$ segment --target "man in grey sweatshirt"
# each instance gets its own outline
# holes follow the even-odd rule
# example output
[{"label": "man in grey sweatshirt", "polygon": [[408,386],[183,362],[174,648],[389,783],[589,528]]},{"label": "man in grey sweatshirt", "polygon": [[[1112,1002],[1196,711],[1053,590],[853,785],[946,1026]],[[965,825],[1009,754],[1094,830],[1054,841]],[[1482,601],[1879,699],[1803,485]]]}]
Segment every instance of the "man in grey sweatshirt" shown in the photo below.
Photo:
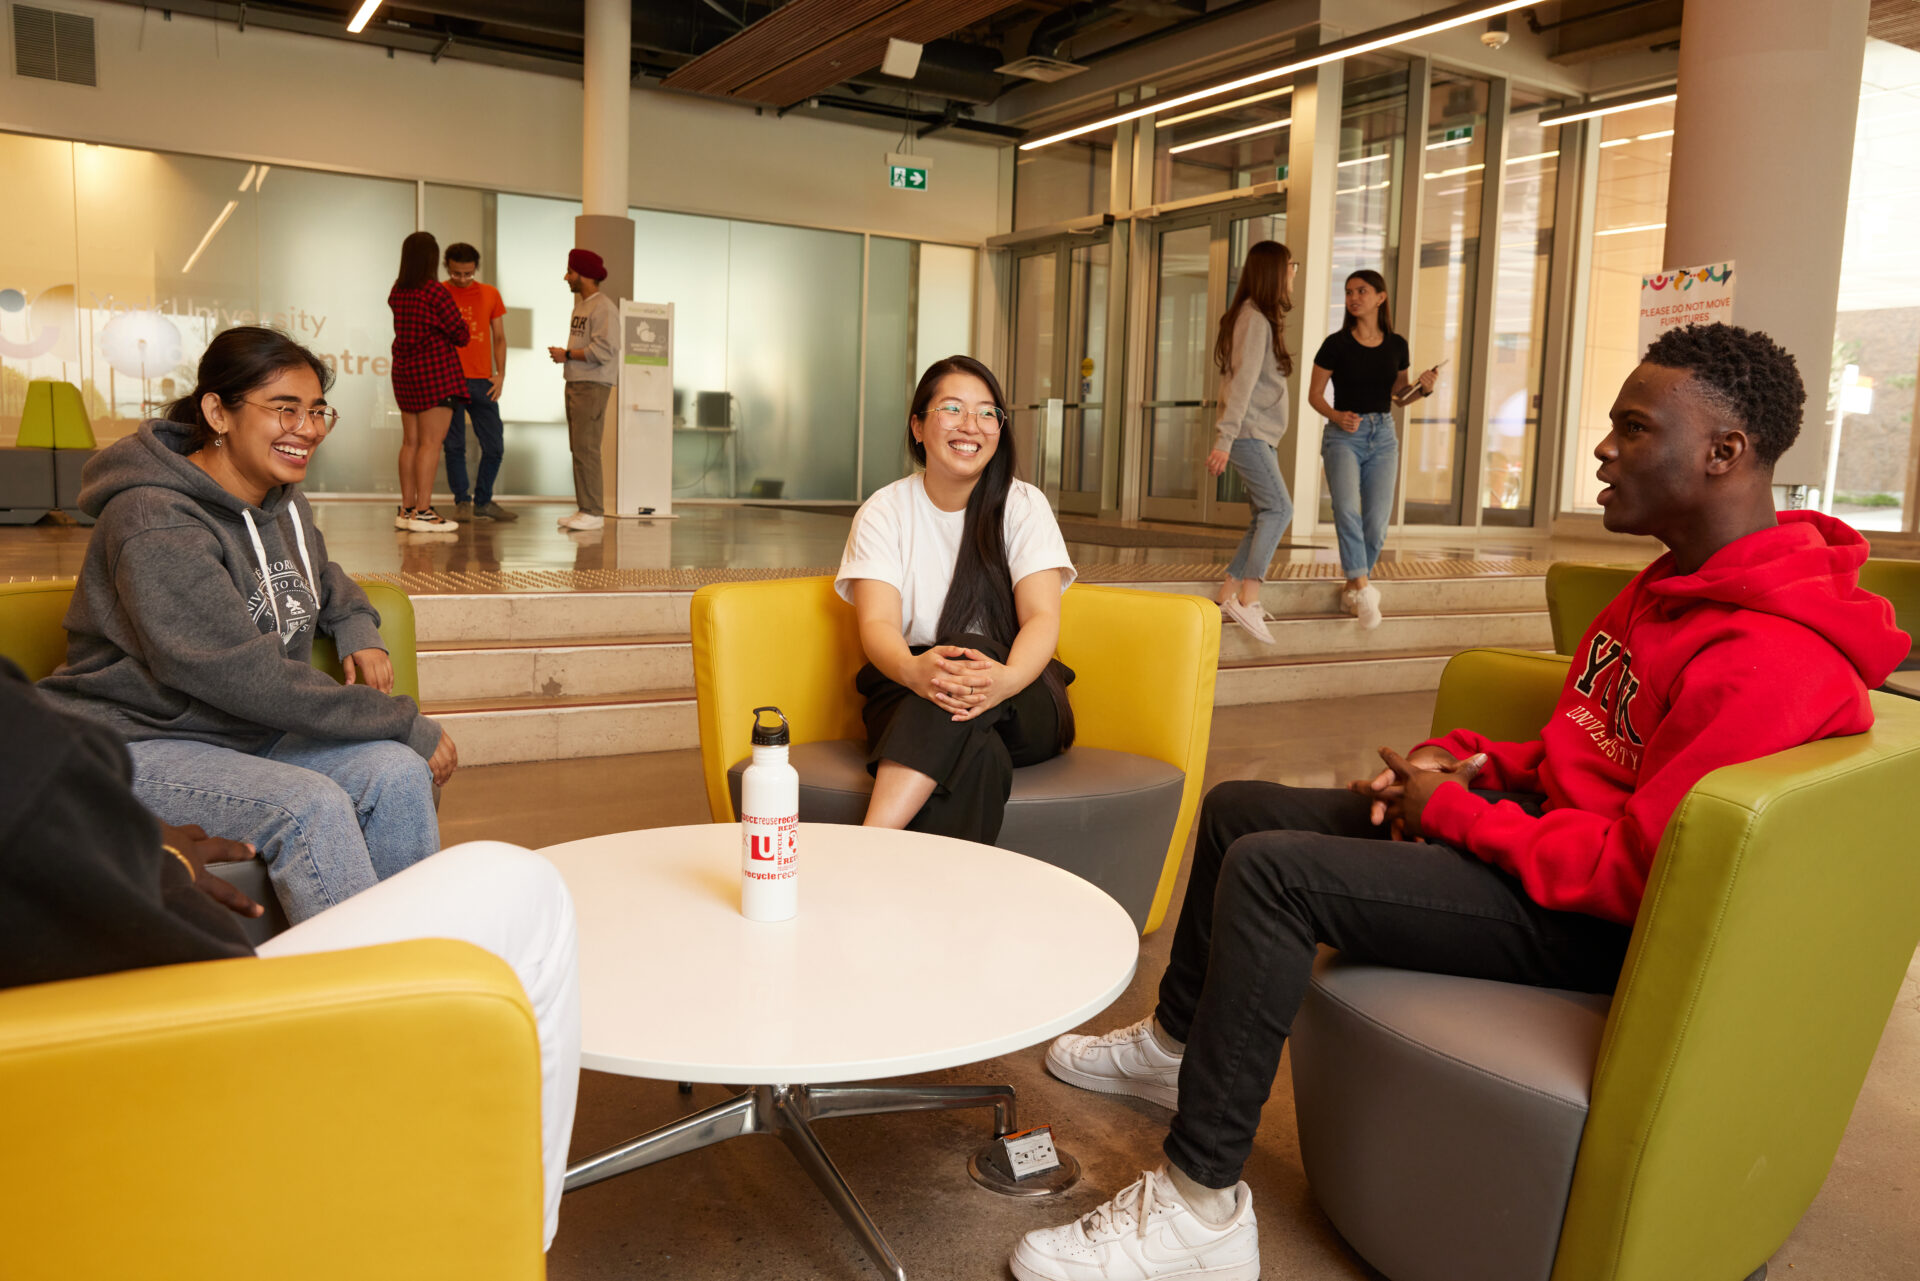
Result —
[{"label": "man in grey sweatshirt", "polygon": [[578,511],[558,523],[567,530],[596,530],[604,525],[604,514],[601,455],[605,416],[619,370],[618,358],[619,307],[599,289],[608,272],[599,254],[578,247],[570,252],[565,280],[576,296],[567,347],[549,347],[550,358],[563,365],[567,417]]}]

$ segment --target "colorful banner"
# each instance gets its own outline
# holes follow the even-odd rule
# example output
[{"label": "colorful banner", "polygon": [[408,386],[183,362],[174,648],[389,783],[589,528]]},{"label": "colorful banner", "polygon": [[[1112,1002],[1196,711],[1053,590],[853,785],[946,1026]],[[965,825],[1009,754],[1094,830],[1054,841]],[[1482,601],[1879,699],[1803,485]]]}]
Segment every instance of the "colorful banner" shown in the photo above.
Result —
[{"label": "colorful banner", "polygon": [[1643,356],[1652,343],[1665,330],[1686,325],[1719,322],[1732,323],[1734,262],[1729,261],[1708,266],[1682,268],[1642,277],[1639,315],[1639,354]]}]

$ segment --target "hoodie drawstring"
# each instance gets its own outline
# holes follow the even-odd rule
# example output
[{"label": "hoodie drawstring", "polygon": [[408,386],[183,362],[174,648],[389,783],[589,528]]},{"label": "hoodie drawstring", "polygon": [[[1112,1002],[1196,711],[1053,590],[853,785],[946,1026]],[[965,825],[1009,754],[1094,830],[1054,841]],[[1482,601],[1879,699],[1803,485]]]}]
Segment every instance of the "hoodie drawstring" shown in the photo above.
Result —
[{"label": "hoodie drawstring", "polygon": [[248,532],[255,555],[264,594],[274,617],[276,635],[284,635],[282,621],[278,607],[270,570],[262,541],[250,510],[243,510],[243,520]]},{"label": "hoodie drawstring", "polygon": [[309,591],[317,603],[321,599],[316,576],[313,571],[304,534],[303,524],[299,515],[297,504],[289,502],[288,510],[291,517],[296,543],[305,574]]}]

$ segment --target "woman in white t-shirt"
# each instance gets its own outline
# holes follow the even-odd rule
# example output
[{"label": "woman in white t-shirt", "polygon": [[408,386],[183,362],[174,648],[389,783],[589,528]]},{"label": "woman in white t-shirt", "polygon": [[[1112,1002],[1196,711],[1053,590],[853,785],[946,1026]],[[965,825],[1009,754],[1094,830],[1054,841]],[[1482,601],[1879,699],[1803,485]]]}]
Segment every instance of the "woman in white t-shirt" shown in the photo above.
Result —
[{"label": "woman in white t-shirt", "polygon": [[953,356],[930,366],[915,389],[908,425],[908,447],[923,469],[874,493],[856,513],[835,587],[857,610],[861,641],[869,662],[858,674],[875,783],[865,823],[992,843],[998,836],[1014,768],[1050,759],[1072,744],[1073,719],[1065,688],[1074,675],[1055,658],[1062,595],[1076,575],[1052,512],[1038,488],[1014,478],[1015,459],[1005,399],[992,371],[969,357]]}]

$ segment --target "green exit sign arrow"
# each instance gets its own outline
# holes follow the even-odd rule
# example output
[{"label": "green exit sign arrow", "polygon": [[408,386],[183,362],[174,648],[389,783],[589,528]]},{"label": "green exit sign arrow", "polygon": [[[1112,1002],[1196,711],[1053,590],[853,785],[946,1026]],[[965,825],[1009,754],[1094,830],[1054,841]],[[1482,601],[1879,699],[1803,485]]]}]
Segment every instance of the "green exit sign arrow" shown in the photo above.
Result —
[{"label": "green exit sign arrow", "polygon": [[1443,142],[1463,141],[1471,139],[1474,130],[1471,125],[1444,130]]},{"label": "green exit sign arrow", "polygon": [[899,165],[892,165],[889,169],[891,187],[904,190],[925,191],[927,187],[927,170],[923,168]]}]

